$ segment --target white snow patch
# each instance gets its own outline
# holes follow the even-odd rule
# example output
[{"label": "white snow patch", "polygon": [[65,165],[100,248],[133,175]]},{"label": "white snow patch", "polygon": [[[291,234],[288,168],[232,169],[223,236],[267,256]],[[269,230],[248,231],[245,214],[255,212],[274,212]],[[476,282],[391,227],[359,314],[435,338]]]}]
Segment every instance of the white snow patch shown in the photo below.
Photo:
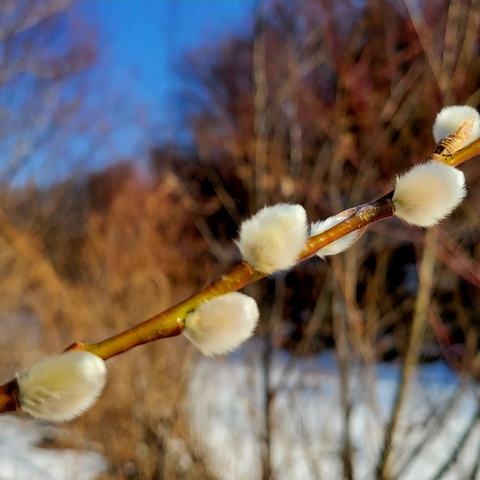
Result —
[{"label": "white snow patch", "polygon": [[93,480],[106,471],[107,463],[103,456],[94,452],[66,449],[50,449],[40,448],[35,446],[43,439],[48,432],[48,428],[41,423],[33,420],[27,420],[13,416],[0,417],[0,480]]},{"label": "white snow patch", "polygon": [[[343,421],[337,370],[334,356],[331,352],[304,359],[292,358],[289,354],[278,352],[274,354],[271,372],[272,385],[277,388],[273,403],[271,436],[273,477],[280,480],[328,478],[342,479],[341,453]],[[193,369],[187,403],[190,416],[192,434],[204,451],[208,465],[220,479],[261,479],[261,450],[263,430],[263,401],[261,357],[262,343],[250,342],[249,351],[245,348],[221,361],[202,357]],[[439,362],[421,367],[410,391],[405,411],[401,418],[400,438],[397,442],[394,468],[399,470],[420,443],[422,449],[410,466],[402,471],[400,479],[430,478],[443,464],[474,415],[477,407],[475,388],[472,384],[460,385],[456,376],[444,363]],[[353,401],[351,432],[356,479],[374,479],[375,466],[383,441],[384,428],[392,406],[400,372],[399,366],[394,364],[379,364],[369,375],[362,366],[352,367],[350,374],[351,397]],[[480,442],[480,432],[475,429],[465,448],[444,479],[462,479],[473,468]],[[435,409],[440,415],[458,392],[458,397],[449,411],[439,420],[429,418]],[[435,432],[428,435],[430,428]]]}]

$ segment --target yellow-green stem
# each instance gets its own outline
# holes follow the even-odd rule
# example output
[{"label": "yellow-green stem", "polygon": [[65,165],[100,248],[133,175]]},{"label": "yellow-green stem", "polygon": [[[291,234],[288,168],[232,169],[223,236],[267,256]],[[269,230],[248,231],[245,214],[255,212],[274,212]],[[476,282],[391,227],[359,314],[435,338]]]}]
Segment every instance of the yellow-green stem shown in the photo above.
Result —
[{"label": "yellow-green stem", "polygon": [[448,165],[453,166],[457,166],[468,160],[469,160],[480,154],[480,139],[478,139],[457,152],[454,153],[454,154],[442,156],[442,162]]}]

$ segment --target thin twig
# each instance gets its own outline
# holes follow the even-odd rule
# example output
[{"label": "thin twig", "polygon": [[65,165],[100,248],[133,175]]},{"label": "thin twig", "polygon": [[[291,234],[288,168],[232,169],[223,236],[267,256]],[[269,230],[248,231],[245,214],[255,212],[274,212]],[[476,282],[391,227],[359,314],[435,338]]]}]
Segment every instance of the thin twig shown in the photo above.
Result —
[{"label": "thin twig", "polygon": [[410,450],[405,459],[392,476],[396,480],[400,480],[408,469],[412,466],[415,460],[420,457],[421,454],[429,444],[429,440],[436,437],[445,425],[447,417],[452,413],[462,399],[463,391],[459,388],[450,397],[441,411],[435,410],[431,412],[424,428],[425,433],[421,437]]},{"label": "thin twig", "polygon": [[418,358],[429,308],[433,283],[433,277],[435,261],[435,249],[437,237],[437,229],[432,229],[427,233],[424,252],[420,267],[419,282],[419,289],[416,301],[414,316],[407,348],[401,374],[401,379],[396,394],[389,422],[386,428],[383,446],[377,468],[377,479],[384,480],[392,478],[392,458],[395,435],[397,431],[401,412],[405,403],[413,374],[414,374]]},{"label": "thin twig", "polygon": [[353,467],[353,455],[351,439],[351,424],[352,404],[350,392],[350,366],[351,362],[350,349],[347,332],[348,330],[346,312],[339,308],[339,302],[336,298],[334,305],[334,313],[335,317],[334,325],[336,349],[337,361],[339,372],[340,401],[342,409],[343,415],[341,450],[341,454],[343,473],[343,478],[347,480],[353,480],[354,476]]},{"label": "thin twig", "polygon": [[472,432],[475,427],[477,426],[480,419],[480,406],[477,406],[476,410],[471,420],[466,427],[457,444],[440,468],[437,471],[431,478],[431,480],[441,480],[451,467],[457,460],[460,454]]}]

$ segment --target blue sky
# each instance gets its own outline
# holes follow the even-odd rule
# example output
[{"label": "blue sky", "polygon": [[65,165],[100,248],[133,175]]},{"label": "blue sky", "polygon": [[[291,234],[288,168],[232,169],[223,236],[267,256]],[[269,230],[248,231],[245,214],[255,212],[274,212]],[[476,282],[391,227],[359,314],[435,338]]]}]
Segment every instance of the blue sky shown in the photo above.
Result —
[{"label": "blue sky", "polygon": [[[26,168],[22,168],[11,180],[18,185],[32,180],[43,185],[93,169],[98,169],[122,159],[134,159],[142,165],[148,160],[148,152],[152,147],[161,143],[188,139],[188,132],[182,122],[182,111],[186,97],[180,95],[187,86],[180,73],[189,53],[201,47],[221,44],[228,36],[249,33],[255,0],[79,0],[67,13],[68,22],[60,24],[56,37],[45,34],[44,40],[54,48],[64,48],[65,28],[74,35],[77,27],[82,42],[86,33],[95,36],[94,43],[98,50],[98,57],[93,67],[79,73],[79,82],[66,80],[66,88],[80,97],[81,107],[75,121],[56,125],[47,135],[43,144],[35,149]],[[20,74],[3,93],[5,104],[15,109],[10,96],[25,93],[22,83],[29,79]],[[28,139],[35,128],[38,107],[31,104],[30,111],[33,124],[21,120],[17,136],[24,135]],[[15,145],[3,150],[5,165],[15,153]],[[44,102],[41,91],[38,101]]]},{"label": "blue sky", "polygon": [[124,90],[128,100],[146,105],[152,116],[153,123],[160,128],[158,135],[159,139],[168,139],[177,134],[180,127],[176,102],[177,94],[182,85],[179,68],[185,60],[186,53],[202,45],[220,43],[222,39],[232,34],[241,33],[248,29],[254,5],[254,0],[90,0],[82,6],[82,12],[88,20],[94,23],[99,33],[100,53],[98,69],[103,75],[107,75],[117,91]]}]

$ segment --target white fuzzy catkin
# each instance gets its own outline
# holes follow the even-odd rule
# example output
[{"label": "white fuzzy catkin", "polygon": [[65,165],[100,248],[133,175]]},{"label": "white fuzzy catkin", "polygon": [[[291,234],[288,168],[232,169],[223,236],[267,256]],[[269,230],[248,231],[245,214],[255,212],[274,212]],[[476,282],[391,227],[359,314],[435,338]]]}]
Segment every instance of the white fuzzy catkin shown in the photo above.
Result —
[{"label": "white fuzzy catkin", "polygon": [[[334,241],[317,251],[316,255],[322,258],[326,256],[334,255],[342,252],[347,249],[357,241],[365,232],[365,228],[362,228],[346,235]],[[311,224],[310,231],[310,236],[314,236],[326,231],[340,223],[344,220],[349,217],[349,214],[341,213],[334,216],[328,217],[327,219],[318,221]]]},{"label": "white fuzzy catkin", "polygon": [[91,353],[80,351],[70,351],[54,357],[48,358],[35,364],[28,370],[17,376],[21,409],[36,418],[53,421],[64,421],[73,419],[91,407],[103,390],[106,380],[106,369],[105,362],[99,357]]},{"label": "white fuzzy catkin", "polygon": [[244,259],[257,270],[266,274],[270,274],[278,270],[286,270],[295,265],[297,257],[302,250],[307,239],[307,219],[305,209],[299,204],[278,204],[273,206],[265,207],[249,219],[243,222],[240,229],[239,239],[237,243]]},{"label": "white fuzzy catkin", "polygon": [[226,353],[235,349],[243,342],[252,336],[258,321],[259,313],[256,301],[252,298],[238,292],[233,292],[213,299],[201,305],[193,312],[187,316],[183,333],[203,354],[209,356]]},{"label": "white fuzzy catkin", "polygon": [[434,138],[437,143],[441,140],[452,134],[464,123],[472,119],[474,120],[473,126],[469,136],[462,143],[458,148],[462,148],[471,143],[480,137],[480,116],[477,110],[472,107],[464,105],[458,105],[445,107],[438,113],[433,126],[433,134]]},{"label": "white fuzzy catkin", "polygon": [[465,179],[462,171],[450,166],[432,161],[415,166],[410,170],[397,178],[393,199],[396,215],[409,223],[423,227],[432,226],[449,215],[461,202],[465,196]]}]

